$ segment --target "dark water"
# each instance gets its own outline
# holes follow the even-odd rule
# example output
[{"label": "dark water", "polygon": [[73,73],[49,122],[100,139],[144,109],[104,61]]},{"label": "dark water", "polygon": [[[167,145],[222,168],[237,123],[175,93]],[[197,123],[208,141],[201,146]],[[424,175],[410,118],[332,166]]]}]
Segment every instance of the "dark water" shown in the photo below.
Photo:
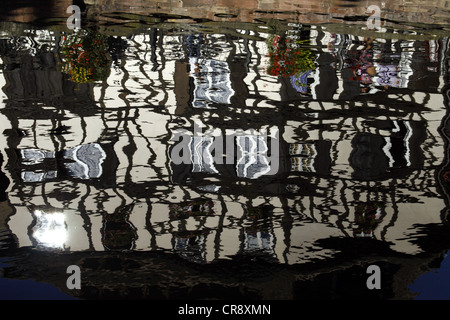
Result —
[{"label": "dark water", "polygon": [[[450,231],[448,224],[450,169],[448,161],[449,43],[445,28],[423,31],[388,29],[383,32],[358,31],[354,26],[314,24],[263,19],[252,23],[185,21],[162,15],[153,15],[154,23],[139,24],[135,27],[92,23],[75,32],[42,21],[29,25],[4,22],[0,40],[1,75],[0,134],[1,173],[0,178],[0,299],[227,299],[448,299]],[[81,267],[81,289],[68,289],[66,282],[70,264]],[[381,273],[381,288],[369,290],[367,267],[377,265]]]}]

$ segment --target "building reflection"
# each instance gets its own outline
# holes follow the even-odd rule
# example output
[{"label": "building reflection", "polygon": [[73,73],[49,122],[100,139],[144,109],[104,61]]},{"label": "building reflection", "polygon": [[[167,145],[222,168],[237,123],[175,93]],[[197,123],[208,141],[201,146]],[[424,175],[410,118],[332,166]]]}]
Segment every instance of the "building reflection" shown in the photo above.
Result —
[{"label": "building reflection", "polygon": [[[420,41],[379,42],[365,38],[330,33],[312,25],[309,32],[301,34],[314,44],[314,69],[297,74],[295,78],[267,74],[262,66],[268,61],[265,41],[211,34],[181,36],[168,30],[154,30],[125,39],[109,38],[108,43],[116,43],[111,74],[101,82],[74,83],[57,68],[58,52],[56,36],[48,33],[42,43],[21,47],[19,43],[32,43],[28,37],[4,39],[2,51],[5,101],[0,120],[8,130],[2,137],[7,173],[13,185],[8,196],[15,210],[8,219],[8,227],[17,237],[18,246],[73,251],[147,251],[170,250],[193,262],[206,263],[241,255],[257,255],[282,264],[296,264],[333,258],[339,250],[317,246],[318,240],[332,238],[367,237],[391,244],[392,251],[408,254],[420,252],[421,248],[409,240],[414,225],[441,222],[438,213],[444,205],[433,185],[436,167],[443,161],[443,142],[438,130],[446,110],[440,94],[442,50],[448,41],[427,42],[427,52],[418,51],[425,45]],[[199,137],[193,128],[198,124],[207,129]],[[185,53],[176,50],[187,41],[190,45]],[[174,149],[180,151],[181,163],[172,157]],[[430,79],[426,86],[419,83],[423,77]]]}]

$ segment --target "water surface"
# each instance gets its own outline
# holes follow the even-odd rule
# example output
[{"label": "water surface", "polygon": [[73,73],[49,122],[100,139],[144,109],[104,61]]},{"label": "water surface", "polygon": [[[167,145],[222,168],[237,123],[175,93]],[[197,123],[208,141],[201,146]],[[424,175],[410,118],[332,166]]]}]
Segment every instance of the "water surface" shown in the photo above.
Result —
[{"label": "water surface", "polygon": [[[422,274],[440,266],[449,248],[447,219],[449,176],[448,152],[448,36],[445,25],[434,23],[432,31],[410,26],[399,18],[394,28],[385,28],[383,32],[368,31],[364,24],[323,23],[300,19],[286,20],[262,18],[241,18],[216,11],[215,17],[200,19],[195,14],[176,15],[174,7],[166,12],[117,12],[120,1],[115,7],[77,31],[65,30],[63,25],[41,20],[28,25],[4,21],[0,46],[1,68],[0,141],[1,165],[0,246],[2,281],[39,281],[76,298],[121,298],[171,299],[198,298],[293,299],[314,298],[413,299],[421,289]],[[381,290],[369,290],[366,285],[368,265],[379,265],[383,274]],[[68,265],[81,266],[83,288],[70,290],[66,285]],[[102,7],[98,3],[87,7],[87,16]],[[117,20],[105,22],[107,16]]]}]

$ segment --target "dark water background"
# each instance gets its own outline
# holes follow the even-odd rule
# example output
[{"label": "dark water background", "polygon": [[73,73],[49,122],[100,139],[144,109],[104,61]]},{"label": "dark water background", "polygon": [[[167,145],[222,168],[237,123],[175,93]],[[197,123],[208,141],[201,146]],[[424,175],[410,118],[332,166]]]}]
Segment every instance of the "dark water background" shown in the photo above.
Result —
[{"label": "dark water background", "polygon": [[[233,7],[227,12],[210,10],[183,8],[168,4],[155,11],[145,7],[125,12],[120,1],[110,6],[95,1],[83,6],[83,29],[71,32],[65,25],[67,3],[44,3],[32,11],[25,1],[8,5],[0,29],[1,86],[0,123],[0,299],[9,299],[303,299],[450,299],[448,256],[450,245],[448,218],[450,167],[448,163],[449,45],[444,7],[431,23],[432,5],[410,17],[416,5],[402,9],[383,3],[383,31],[367,30],[364,4],[341,3],[293,12],[281,7]],[[71,264],[81,267],[81,289],[67,289],[67,269]],[[366,284],[370,264],[381,269],[381,289],[369,290]]]}]

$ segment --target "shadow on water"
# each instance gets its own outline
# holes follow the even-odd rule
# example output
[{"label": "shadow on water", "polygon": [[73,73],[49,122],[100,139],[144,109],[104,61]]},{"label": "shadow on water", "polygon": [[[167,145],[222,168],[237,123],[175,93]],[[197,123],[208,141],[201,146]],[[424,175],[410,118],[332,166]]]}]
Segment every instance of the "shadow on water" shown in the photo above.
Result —
[{"label": "shadow on water", "polygon": [[[26,6],[26,2],[9,2],[2,16],[0,44],[2,101],[0,109],[0,243],[2,299],[34,299],[33,291],[37,285],[42,299],[287,299],[448,299],[444,291],[426,292],[434,281],[428,272],[437,268],[445,275],[450,246],[448,217],[450,177],[449,148],[448,26],[434,7],[411,5],[400,12],[394,3],[382,6],[383,32],[366,30],[367,13],[361,2],[325,2],[307,6],[302,2],[263,4],[249,1],[216,3],[183,1],[183,7],[164,2],[137,1],[132,10],[126,2],[91,1],[82,4],[83,29],[75,31],[66,29],[67,8],[71,3],[48,1],[37,7]],[[73,265],[81,267],[81,289],[68,289],[66,267]],[[379,266],[382,275],[379,289],[368,289],[368,267]]]}]

